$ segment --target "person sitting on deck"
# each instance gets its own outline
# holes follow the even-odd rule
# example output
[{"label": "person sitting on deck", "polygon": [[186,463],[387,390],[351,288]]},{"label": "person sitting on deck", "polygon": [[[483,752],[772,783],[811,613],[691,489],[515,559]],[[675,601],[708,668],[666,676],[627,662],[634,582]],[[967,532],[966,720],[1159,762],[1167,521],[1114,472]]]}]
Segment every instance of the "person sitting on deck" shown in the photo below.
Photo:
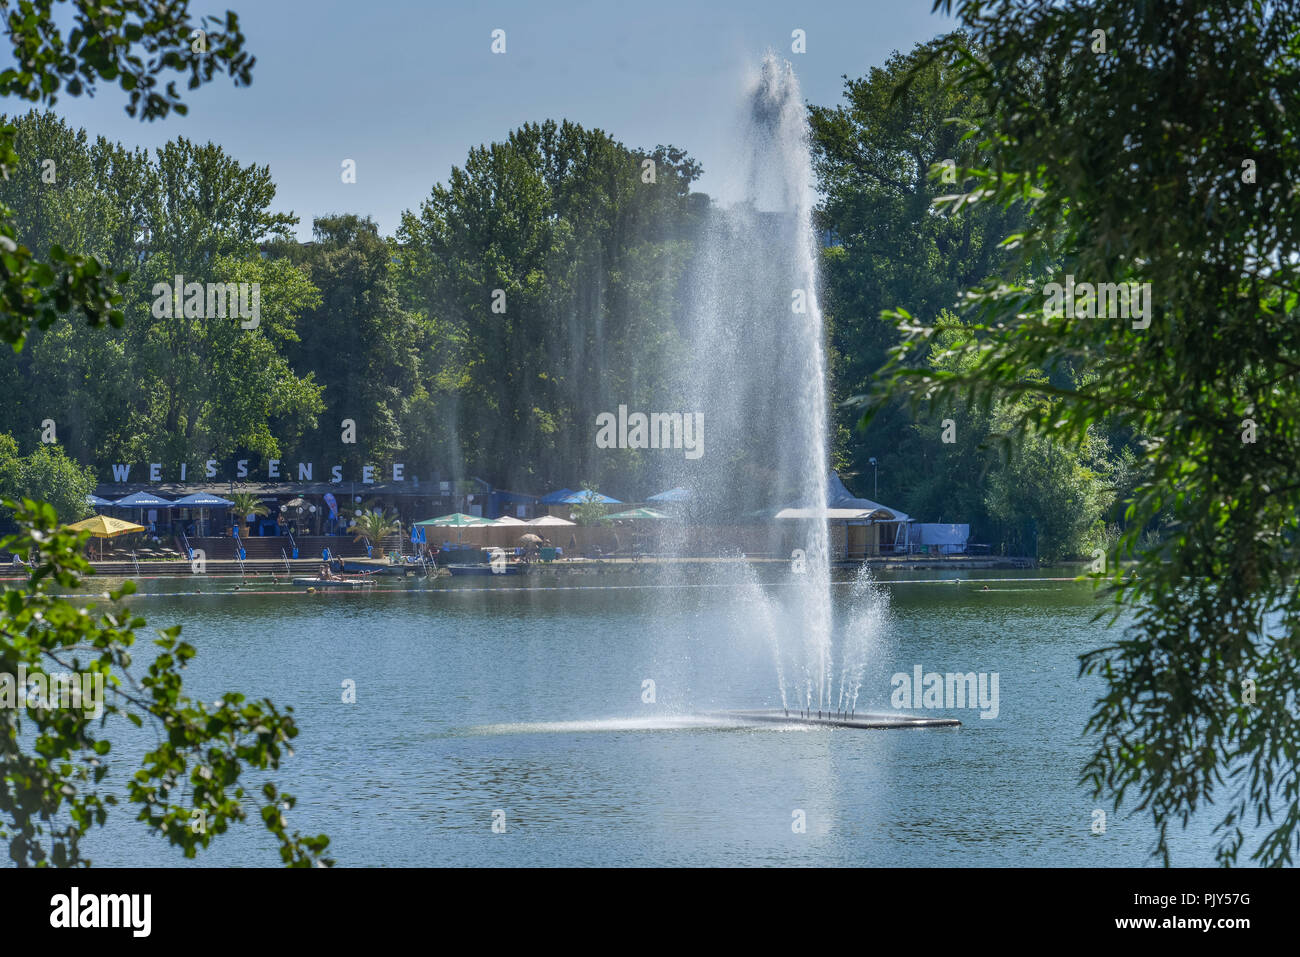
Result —
[{"label": "person sitting on deck", "polygon": [[335,580],[334,574],[328,563],[323,563],[320,569],[318,576],[320,580],[329,581]]}]

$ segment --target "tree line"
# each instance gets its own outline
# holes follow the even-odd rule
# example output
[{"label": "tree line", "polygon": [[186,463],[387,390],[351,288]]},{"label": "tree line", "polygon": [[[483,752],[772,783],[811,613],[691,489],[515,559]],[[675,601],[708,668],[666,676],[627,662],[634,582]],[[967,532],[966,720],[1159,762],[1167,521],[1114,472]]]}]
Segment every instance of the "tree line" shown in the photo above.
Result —
[{"label": "tree line", "polygon": [[[25,454],[35,450],[45,421],[56,423],[59,447],[107,481],[110,463],[162,462],[167,475],[204,475],[204,462],[217,459],[225,478],[237,459],[340,462],[350,474],[369,464],[382,476],[398,460],[412,477],[483,478],[499,487],[536,492],[586,483],[625,497],[648,491],[654,477],[644,456],[595,456],[592,422],[620,404],[653,408],[686,391],[680,375],[688,271],[703,239],[710,198],[691,187],[703,170],[685,151],[668,145],[640,151],[569,121],[526,124],[499,142],[475,148],[387,238],[364,216],[346,213],[315,218],[309,244],[292,240],[297,217],[277,209],[271,171],[180,136],[150,154],[72,128],[51,111],[12,118],[19,161],[0,187],[26,245],[39,255],[57,247],[87,251],[131,278],[121,287],[125,324],[90,327],[70,316],[28,332],[24,350],[0,358],[0,386],[8,397],[0,422]],[[929,176],[934,163],[961,162],[967,150],[958,121],[981,106],[951,86],[955,65],[929,43],[846,83],[843,104],[808,108],[822,203],[818,224],[836,239],[824,250],[823,279],[835,414],[831,463],[861,495],[879,478],[879,499],[924,520],[970,522],[974,539],[1002,551],[1052,558],[1087,554],[1116,534],[1129,436],[1100,426],[1082,452],[1041,435],[1013,454],[1000,446],[1007,410],[885,408],[863,429],[843,399],[867,391],[901,336],[882,312],[905,303],[920,317],[944,324],[944,341],[965,335],[951,309],[961,292],[993,274],[1006,257],[1000,240],[1019,226],[1017,211],[979,209],[960,216],[937,215],[931,203],[946,185]],[[259,284],[261,296],[257,325],[188,314],[181,297],[159,317],[157,289],[179,282]],[[341,441],[343,420],[355,422],[355,444]],[[936,345],[936,367],[954,360]]]}]

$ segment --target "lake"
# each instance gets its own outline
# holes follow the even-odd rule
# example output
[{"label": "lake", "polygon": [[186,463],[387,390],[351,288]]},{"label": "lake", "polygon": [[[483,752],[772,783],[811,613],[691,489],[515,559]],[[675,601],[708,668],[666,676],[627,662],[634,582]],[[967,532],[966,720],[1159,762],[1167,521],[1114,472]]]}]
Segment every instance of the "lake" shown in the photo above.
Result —
[{"label": "lake", "polygon": [[[797,631],[781,574],[762,584],[739,582],[734,570],[704,568],[666,580],[653,574],[441,581],[362,593],[290,594],[285,584],[234,589],[229,579],[144,581],[129,603],[155,626],[181,624],[199,654],[186,674],[190,694],[215,699],[224,690],[293,705],[302,732],[277,778],[299,801],[290,828],[332,836],[331,855],[342,865],[1149,865],[1153,830],[1091,799],[1077,781],[1090,750],[1081,733],[1099,685],[1077,677],[1079,654],[1106,641],[1090,585],[1030,579],[1077,574],[1075,570],[881,573],[883,603],[864,604],[861,587],[841,580],[832,589],[839,638],[874,621],[856,710],[891,711],[892,675],[923,671],[997,674],[997,718],[985,719],[976,708],[914,712],[961,719],[961,728],[876,731],[739,724],[715,712],[781,705],[770,631]],[[86,849],[97,866],[186,863],[121,809]],[[235,828],[199,857],[199,864],[278,864],[274,844],[256,822]],[[1176,835],[1174,864],[1213,865],[1208,826]],[[145,742],[119,721],[119,761]],[[760,592],[778,609],[775,624],[752,613]],[[1092,833],[1094,807],[1108,809],[1105,834]],[[356,681],[356,703],[343,703],[343,682]]]}]

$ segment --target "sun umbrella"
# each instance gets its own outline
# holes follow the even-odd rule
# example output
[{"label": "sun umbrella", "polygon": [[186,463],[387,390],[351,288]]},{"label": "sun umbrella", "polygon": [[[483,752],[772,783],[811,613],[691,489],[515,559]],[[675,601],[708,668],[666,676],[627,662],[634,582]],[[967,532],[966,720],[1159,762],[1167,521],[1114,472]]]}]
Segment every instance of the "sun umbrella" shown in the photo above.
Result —
[{"label": "sun umbrella", "polygon": [[649,497],[648,501],[661,502],[683,502],[688,500],[692,497],[690,491],[681,487],[676,487]]},{"label": "sun umbrella", "polygon": [[175,506],[194,508],[192,507],[228,507],[233,506],[234,502],[218,496],[205,493],[195,493],[176,500],[171,504]]},{"label": "sun umbrella", "polygon": [[574,525],[577,523],[554,516],[545,515],[531,520],[526,524],[534,526],[565,526]]},{"label": "sun umbrella", "polygon": [[525,521],[508,515],[504,515],[492,521],[492,524],[499,526],[520,526],[528,524]]},{"label": "sun umbrella", "polygon": [[165,508],[172,507],[173,502],[146,492],[137,492],[119,499],[113,503],[117,507],[140,508]]},{"label": "sun umbrella", "polygon": [[[451,513],[451,514],[414,523],[417,525],[435,527],[454,527],[461,528],[469,526],[491,525],[493,521],[463,513]],[[458,530],[457,541],[461,541],[461,534]]]},{"label": "sun umbrella", "polygon": [[452,513],[447,515],[421,521],[414,524],[425,526],[448,526],[457,527],[492,524],[490,520],[462,513]]},{"label": "sun umbrella", "polygon": [[584,490],[572,494],[560,500],[559,504],[586,504],[590,503],[611,504],[624,504],[618,500],[593,490]]},{"label": "sun umbrella", "polygon": [[631,510],[604,516],[605,519],[612,520],[659,520],[669,518],[666,514],[649,508],[642,507]]},{"label": "sun umbrella", "polygon": [[141,491],[126,496],[112,503],[114,507],[139,509],[141,522],[145,519],[144,513],[146,509],[170,509],[176,506],[173,502],[147,492]]},{"label": "sun umbrella", "polygon": [[139,525],[103,515],[96,515],[89,518],[64,527],[68,530],[90,533],[91,537],[100,539],[100,557],[102,561],[102,540],[129,533],[146,531],[144,526]]},{"label": "sun umbrella", "polygon": [[232,507],[234,503],[227,499],[209,493],[194,493],[176,500],[172,503],[175,508],[198,508],[200,512],[199,522],[200,532],[206,523],[205,509],[210,508]]}]

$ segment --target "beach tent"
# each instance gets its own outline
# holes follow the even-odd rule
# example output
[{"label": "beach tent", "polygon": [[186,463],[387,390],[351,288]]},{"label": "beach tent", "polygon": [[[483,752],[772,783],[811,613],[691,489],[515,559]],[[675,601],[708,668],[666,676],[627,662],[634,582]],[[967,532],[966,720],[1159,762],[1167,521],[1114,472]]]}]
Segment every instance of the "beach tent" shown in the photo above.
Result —
[{"label": "beach tent", "polygon": [[126,534],[145,531],[146,527],[103,515],[95,515],[90,518],[65,526],[67,530],[82,532],[89,532],[91,537],[100,539],[100,558],[102,561],[102,539],[111,538]]}]

